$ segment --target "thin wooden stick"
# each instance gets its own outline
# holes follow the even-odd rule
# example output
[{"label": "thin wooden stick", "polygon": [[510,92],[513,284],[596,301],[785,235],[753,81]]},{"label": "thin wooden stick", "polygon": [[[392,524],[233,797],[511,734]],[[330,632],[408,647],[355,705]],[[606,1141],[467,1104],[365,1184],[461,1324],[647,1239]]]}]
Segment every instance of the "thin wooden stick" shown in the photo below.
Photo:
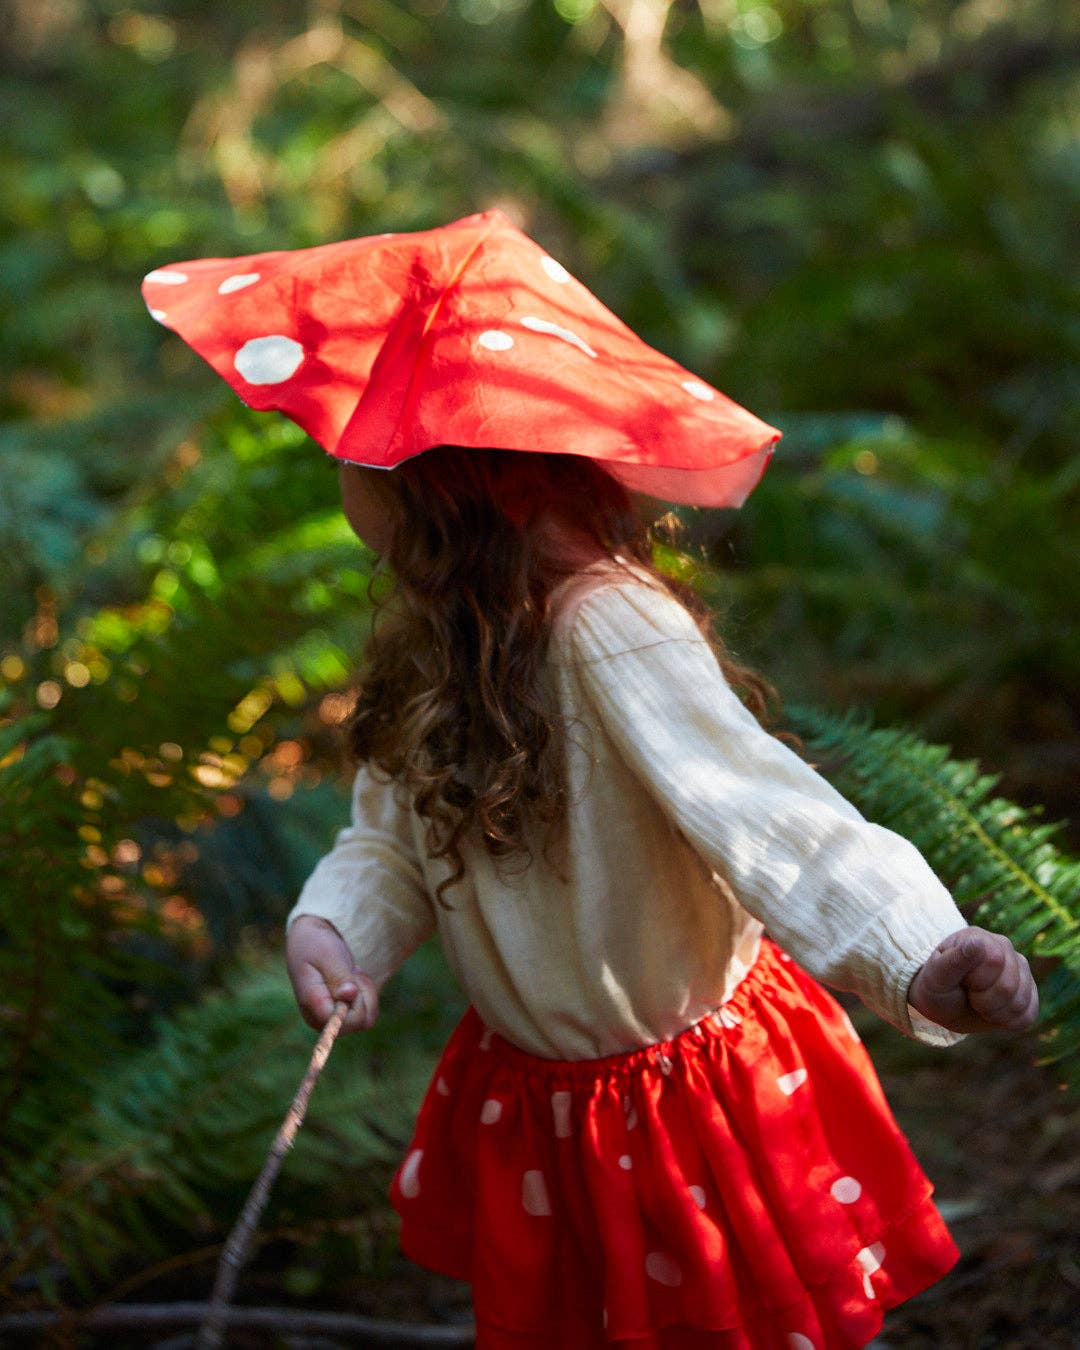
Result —
[{"label": "thin wooden stick", "polygon": [[351,1004],[344,1000],[337,1000],[315,1046],[305,1075],[271,1147],[263,1167],[227,1240],[219,1261],[207,1315],[201,1326],[196,1342],[196,1350],[219,1350],[223,1344],[227,1309],[232,1300],[240,1271],[247,1259],[252,1239],[280,1167],[303,1121],[314,1085],[325,1064]]},{"label": "thin wooden stick", "polygon": [[[224,1317],[230,1329],[276,1335],[339,1336],[364,1347],[437,1347],[441,1350],[463,1350],[474,1345],[473,1326],[433,1325],[370,1318],[357,1314],[283,1307],[243,1306],[225,1309]],[[59,1329],[67,1333],[113,1331],[159,1333],[169,1329],[199,1325],[206,1317],[209,1305],[203,1302],[180,1302],[163,1304],[122,1304],[104,1305],[84,1313],[69,1309],[0,1314],[0,1343],[6,1346],[14,1339]]]}]

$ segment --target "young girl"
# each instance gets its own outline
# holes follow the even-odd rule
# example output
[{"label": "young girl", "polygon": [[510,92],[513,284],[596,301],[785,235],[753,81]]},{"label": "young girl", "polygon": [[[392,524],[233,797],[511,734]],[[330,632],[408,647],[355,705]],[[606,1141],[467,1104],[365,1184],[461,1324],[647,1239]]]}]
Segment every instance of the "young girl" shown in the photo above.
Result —
[{"label": "young girl", "polygon": [[[1038,998],[1025,961],[1004,937],[969,926],[913,845],[867,820],[761,723],[769,688],[726,656],[694,591],[653,567],[650,490],[674,500],[737,504],[759,476],[776,433],[642,344],[581,287],[563,301],[569,274],[494,212],[425,234],[353,242],[358,268],[323,250],[176,265],[147,279],[150,300],[193,283],[200,289],[156,314],[200,350],[249,401],[285,409],[342,459],[342,505],[356,531],[388,566],[395,585],[377,615],[348,732],[357,763],[351,821],[309,879],[288,921],[287,964],[305,1020],[321,1027],[338,997],[354,1003],[345,1029],[370,1027],[382,985],[435,929],[471,1005],[441,1056],[392,1191],[406,1254],[472,1286],[480,1350],[827,1350],[865,1345],[881,1327],[882,1312],[941,1278],[959,1256],[850,1020],[819,981],[852,992],[903,1033],[946,1046],[975,1031],[1031,1027]],[[362,341],[365,322],[377,337],[366,365],[351,356],[352,398],[338,401],[342,341]],[[265,278],[272,281],[256,305],[221,308]],[[382,285],[404,298],[375,321]],[[351,319],[329,312],[348,295]]]},{"label": "young girl", "polygon": [[[372,641],[350,732],[359,759],[351,822],[307,884],[288,922],[288,966],[307,1021],[322,1026],[335,998],[357,999],[346,1028],[372,1025],[380,986],[434,928],[473,1005],[442,1056],[392,1192],[407,1255],[473,1285],[480,1347],[835,1347],[865,1345],[880,1327],[882,1312],[945,1274],[958,1255],[847,1015],[815,979],[857,992],[881,1017],[932,1044],[951,1044],[970,1031],[1030,1026],[1036,998],[1025,964],[1003,937],[969,928],[913,845],[864,819],[793,753],[766,732],[731,689],[741,685],[755,711],[763,708],[762,683],[714,653],[700,602],[651,568],[648,535],[619,486],[589,460],[440,447],[394,471],[342,468],[343,505],[358,534],[388,560],[400,593]],[[552,844],[538,826],[562,826]]]}]

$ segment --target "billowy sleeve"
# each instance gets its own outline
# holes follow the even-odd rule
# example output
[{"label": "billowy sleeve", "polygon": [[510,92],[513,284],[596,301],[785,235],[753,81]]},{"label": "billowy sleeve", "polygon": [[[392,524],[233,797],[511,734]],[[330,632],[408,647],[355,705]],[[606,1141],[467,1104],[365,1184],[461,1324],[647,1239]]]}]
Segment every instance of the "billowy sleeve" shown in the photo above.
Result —
[{"label": "billowy sleeve", "polygon": [[399,801],[393,781],[374,776],[366,764],[356,774],[352,792],[351,823],[337,834],[333,847],[316,865],[288,916],[286,929],[302,915],[313,915],[328,920],[348,943],[357,966],[381,988],[415,949],[435,930],[435,915],[414,848],[408,808]]},{"label": "billowy sleeve", "polygon": [[594,589],[578,606],[565,632],[566,651],[587,701],[615,747],[691,845],[785,950],[815,978],[840,990],[853,991],[874,1012],[908,1036],[934,1046],[949,1046],[966,1037],[929,1021],[906,1003],[913,977],[944,937],[968,925],[951,897],[914,844],[867,819],[793,751],[763,729],[728,684],[689,612],[668,593],[643,583],[619,582]]}]

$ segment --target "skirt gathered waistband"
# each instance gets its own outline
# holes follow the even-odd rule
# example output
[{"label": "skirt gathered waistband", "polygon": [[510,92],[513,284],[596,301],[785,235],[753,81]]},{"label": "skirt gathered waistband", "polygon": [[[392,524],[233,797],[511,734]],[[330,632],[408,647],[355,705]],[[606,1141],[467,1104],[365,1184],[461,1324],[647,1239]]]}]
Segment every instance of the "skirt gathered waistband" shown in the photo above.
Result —
[{"label": "skirt gathered waistband", "polygon": [[754,1350],[825,1350],[866,1345],[880,1329],[883,1311],[927,1287],[950,1269],[960,1254],[931,1199],[933,1189],[894,1119],[856,1029],[833,996],[765,937],[757,959],[724,1005],[670,1040],[600,1059],[563,1061],[540,1058],[508,1043],[469,1009],[444,1050],[421,1108],[413,1140],[394,1178],[390,1197],[401,1218],[401,1247],[414,1261],[472,1284],[479,1350]]}]

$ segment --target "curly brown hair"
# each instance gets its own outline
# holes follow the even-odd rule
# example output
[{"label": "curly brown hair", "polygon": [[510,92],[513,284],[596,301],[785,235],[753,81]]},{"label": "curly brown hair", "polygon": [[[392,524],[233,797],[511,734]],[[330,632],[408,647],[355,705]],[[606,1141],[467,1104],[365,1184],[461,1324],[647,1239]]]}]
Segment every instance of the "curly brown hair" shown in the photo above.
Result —
[{"label": "curly brown hair", "polygon": [[394,584],[381,597],[372,589],[375,616],[347,729],[350,752],[400,782],[428,827],[425,845],[431,857],[449,859],[454,872],[438,887],[436,900],[451,909],[442,893],[465,875],[459,843],[474,829],[493,860],[532,859],[525,828],[534,822],[547,826],[550,843],[567,812],[567,791],[558,744],[563,720],[543,698],[543,665],[548,643],[551,594],[582,565],[551,545],[553,525],[598,557],[633,559],[686,607],[714,651],[726,678],[763,725],[778,702],[774,688],[757,673],[732,661],[714,631],[712,611],[687,582],[661,573],[652,562],[655,541],[672,542],[673,515],[663,527],[645,520],[628,492],[594,460],[571,454],[528,453],[440,446],[371,479],[394,525],[385,558]]}]

